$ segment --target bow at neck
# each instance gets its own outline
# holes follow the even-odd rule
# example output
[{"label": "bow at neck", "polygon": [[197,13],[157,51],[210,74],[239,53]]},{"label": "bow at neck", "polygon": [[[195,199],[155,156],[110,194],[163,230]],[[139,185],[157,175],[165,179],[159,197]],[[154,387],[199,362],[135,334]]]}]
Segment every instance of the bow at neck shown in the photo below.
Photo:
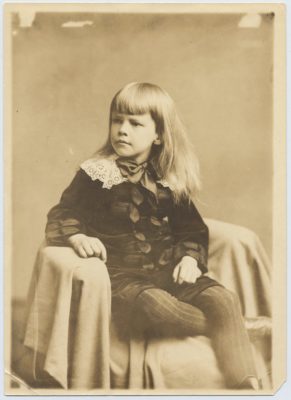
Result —
[{"label": "bow at neck", "polygon": [[147,161],[143,163],[139,164],[135,161],[130,159],[122,158],[118,158],[116,161],[117,166],[118,166],[123,177],[127,178],[131,182],[135,184],[139,182],[147,189],[154,193],[157,198],[157,189],[155,172],[153,167],[151,163]]}]

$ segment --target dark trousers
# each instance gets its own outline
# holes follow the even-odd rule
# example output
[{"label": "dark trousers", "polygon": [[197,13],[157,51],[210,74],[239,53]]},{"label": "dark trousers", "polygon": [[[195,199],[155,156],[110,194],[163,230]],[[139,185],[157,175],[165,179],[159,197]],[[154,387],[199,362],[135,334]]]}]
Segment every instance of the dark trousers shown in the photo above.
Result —
[{"label": "dark trousers", "polygon": [[226,386],[234,388],[242,383],[247,377],[256,376],[256,372],[250,343],[241,312],[239,301],[236,295],[219,285],[209,287],[197,294],[192,295],[191,285],[185,284],[176,286],[171,292],[158,288],[148,288],[139,293],[135,300],[132,317],[132,322],[145,332],[151,335],[166,336],[184,336],[207,335],[211,340],[220,367],[225,376]]}]

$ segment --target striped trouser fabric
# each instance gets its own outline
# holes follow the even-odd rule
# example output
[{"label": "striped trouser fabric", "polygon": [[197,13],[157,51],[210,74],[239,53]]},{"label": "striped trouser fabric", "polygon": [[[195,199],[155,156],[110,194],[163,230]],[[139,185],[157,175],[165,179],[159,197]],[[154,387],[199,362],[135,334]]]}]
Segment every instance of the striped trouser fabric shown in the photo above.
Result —
[{"label": "striped trouser fabric", "polygon": [[239,301],[236,295],[222,286],[212,286],[191,297],[191,284],[183,288],[181,287],[173,294],[159,288],[150,288],[143,291],[136,297],[133,315],[133,322],[135,326],[152,335],[161,336],[185,336],[206,335],[211,339],[218,362],[225,377],[226,385],[231,388],[238,386],[248,377],[256,376],[256,372],[250,343],[241,312]]}]

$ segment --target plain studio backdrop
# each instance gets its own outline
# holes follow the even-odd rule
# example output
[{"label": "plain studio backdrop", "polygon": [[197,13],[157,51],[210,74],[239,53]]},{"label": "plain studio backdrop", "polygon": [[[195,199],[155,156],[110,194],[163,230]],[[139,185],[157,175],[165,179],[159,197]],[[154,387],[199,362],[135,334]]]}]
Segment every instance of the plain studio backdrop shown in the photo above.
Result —
[{"label": "plain studio backdrop", "polygon": [[53,13],[45,12],[32,15],[14,13],[12,22],[13,46],[12,50],[13,126],[12,149],[13,239],[13,297],[26,297],[37,249],[43,240],[47,211],[59,201],[61,193],[70,183],[80,162],[88,158],[105,140],[108,130],[109,105],[114,93],[130,81],[145,81],[155,83],[166,89],[174,99],[196,147],[201,167],[203,188],[196,206],[204,216],[248,227],[257,233],[271,257],[272,239],[272,113],[273,15],[213,14],[152,14]]}]

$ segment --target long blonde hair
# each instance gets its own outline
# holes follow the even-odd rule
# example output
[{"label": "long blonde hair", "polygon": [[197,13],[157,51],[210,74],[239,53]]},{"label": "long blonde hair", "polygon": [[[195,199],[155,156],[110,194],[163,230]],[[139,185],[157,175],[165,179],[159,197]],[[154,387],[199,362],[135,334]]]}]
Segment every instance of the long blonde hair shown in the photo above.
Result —
[{"label": "long blonde hair", "polygon": [[[114,97],[111,103],[109,124],[111,125],[111,118],[113,112],[138,115],[141,114],[149,113],[155,122],[156,126],[156,130],[161,139],[161,145],[157,146],[153,145],[151,157],[152,162],[159,176],[168,182],[174,193],[174,197],[177,203],[183,198],[194,200],[200,187],[199,166],[192,144],[187,134],[184,126],[177,112],[174,102],[168,93],[158,86],[150,83],[142,83],[132,82],[123,87]],[[94,154],[98,156],[109,156],[115,154],[109,136],[107,142]]]}]

